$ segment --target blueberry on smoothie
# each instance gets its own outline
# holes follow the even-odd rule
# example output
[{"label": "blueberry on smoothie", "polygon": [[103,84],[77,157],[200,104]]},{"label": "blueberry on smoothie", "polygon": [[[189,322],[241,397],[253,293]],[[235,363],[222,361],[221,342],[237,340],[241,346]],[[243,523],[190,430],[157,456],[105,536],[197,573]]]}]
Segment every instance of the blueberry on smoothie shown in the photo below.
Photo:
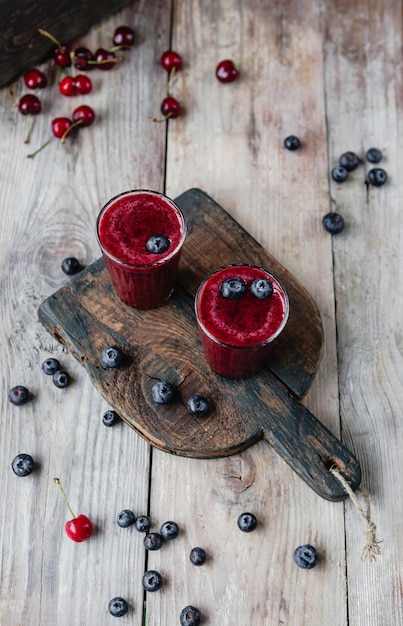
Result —
[{"label": "blueberry on smoothie", "polygon": [[167,251],[170,245],[170,241],[166,236],[157,234],[158,235],[153,235],[149,237],[146,243],[146,247],[148,251],[154,254],[161,254]]},{"label": "blueberry on smoothie", "polygon": [[264,278],[259,278],[254,280],[251,284],[250,289],[252,294],[259,299],[265,299],[273,294],[273,286],[271,282]]},{"label": "blueberry on smoothie", "polygon": [[241,278],[237,277],[230,277],[222,282],[220,289],[222,296],[227,299],[232,300],[237,300],[241,298],[246,294],[247,290],[247,285],[245,281]]}]

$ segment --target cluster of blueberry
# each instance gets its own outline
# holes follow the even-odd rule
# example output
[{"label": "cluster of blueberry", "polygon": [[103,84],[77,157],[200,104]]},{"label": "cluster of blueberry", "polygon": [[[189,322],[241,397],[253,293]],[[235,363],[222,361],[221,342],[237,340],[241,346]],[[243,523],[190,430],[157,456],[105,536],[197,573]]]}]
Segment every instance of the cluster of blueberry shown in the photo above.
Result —
[{"label": "cluster of blueberry", "polygon": [[[94,54],[87,47],[79,47],[74,49],[62,44],[51,34],[43,29],[39,29],[40,33],[50,39],[56,47],[53,54],[54,63],[66,75],[59,81],[59,90],[62,95],[69,97],[89,94],[92,90],[92,82],[88,75],[76,72],[90,71],[95,68],[102,70],[111,70],[122,59],[114,53],[119,50],[132,49],[134,42],[134,32],[129,26],[120,26],[114,30],[112,49],[98,48]],[[82,105],[73,110],[71,119],[66,117],[56,117],[51,122],[52,135],[64,143],[74,128],[89,126],[95,121],[95,114],[92,108],[87,105]],[[36,94],[25,94],[20,99],[17,106],[21,114],[28,117],[28,128],[24,143],[29,143],[32,127],[33,117],[39,114],[42,109],[41,101]],[[23,79],[26,87],[35,91],[45,88],[48,83],[46,75],[37,68],[31,68],[24,73]],[[50,142],[49,138],[42,146],[28,156],[32,158]]]}]

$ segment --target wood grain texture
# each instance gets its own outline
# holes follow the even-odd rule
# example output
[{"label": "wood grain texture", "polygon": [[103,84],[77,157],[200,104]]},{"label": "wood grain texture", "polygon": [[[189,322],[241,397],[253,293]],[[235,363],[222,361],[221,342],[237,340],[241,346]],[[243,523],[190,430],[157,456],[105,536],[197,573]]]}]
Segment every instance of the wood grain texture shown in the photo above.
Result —
[{"label": "wood grain texture", "polygon": [[[120,22],[135,26],[137,47],[111,73],[93,73],[94,88],[90,98],[60,99],[56,73],[50,64],[42,66],[51,85],[42,95],[43,114],[35,119],[30,145],[24,146],[25,123],[12,104],[26,91],[21,80],[0,91],[0,188],[2,219],[0,234],[1,353],[0,506],[0,623],[9,626],[80,626],[84,624],[111,625],[106,603],[114,594],[128,597],[131,613],[122,621],[140,626],[179,624],[179,613],[188,602],[201,607],[206,626],[241,624],[303,626],[394,626],[402,623],[402,379],[402,226],[400,203],[403,176],[401,139],[402,77],[400,72],[402,7],[396,0],[325,3],[321,0],[290,0],[280,3],[232,0],[140,1],[90,31],[79,43],[95,49]],[[123,423],[111,430],[99,424],[107,406],[81,367],[37,322],[37,306],[67,282],[60,270],[61,259],[74,254],[87,266],[99,258],[94,229],[98,209],[115,194],[131,188],[151,188],[174,197],[193,187],[204,189],[305,287],[318,306],[323,325],[324,352],[315,378],[303,401],[305,406],[346,443],[360,461],[383,553],[375,563],[362,562],[363,525],[351,502],[333,503],[317,496],[264,440],[237,454],[222,459],[188,459],[155,450]],[[361,156],[372,144],[382,149],[389,180],[383,189],[367,189],[364,179],[369,166],[363,162],[345,185],[337,186],[330,180],[330,169],[344,150],[356,150]],[[155,530],[167,519],[175,519],[182,529],[178,539],[145,556],[138,532],[117,528],[114,515],[125,506],[151,515]],[[63,146],[55,140],[32,161],[25,156],[50,136],[50,120],[85,102],[94,106],[98,121]],[[183,55],[184,66],[171,85],[184,108],[184,115],[163,125],[150,123],[166,93],[167,77],[158,63],[162,51],[171,46]],[[92,516],[98,529],[92,541],[77,546],[67,540],[62,527],[69,515],[51,478],[61,477],[74,509]],[[74,377],[72,387],[60,391],[39,371],[42,360],[55,354]],[[320,564],[309,572],[297,568],[291,559],[295,546],[308,542],[318,547]],[[239,82],[222,86],[213,75],[219,59],[243,59]],[[11,458],[21,451],[33,453],[40,471],[22,480],[11,473]],[[159,593],[147,594],[144,621],[141,576],[145,567],[161,570],[165,582]],[[346,221],[346,231],[333,238],[323,231],[321,218],[331,208],[340,210]],[[6,398],[9,387],[23,382],[32,390],[33,400],[23,407],[13,407]],[[238,532],[236,518],[245,509],[257,513],[259,528],[249,535]],[[208,562],[198,569],[189,562],[189,550],[199,544],[208,552]],[[301,137],[303,149],[292,154],[281,147],[285,136],[292,133]]]}]

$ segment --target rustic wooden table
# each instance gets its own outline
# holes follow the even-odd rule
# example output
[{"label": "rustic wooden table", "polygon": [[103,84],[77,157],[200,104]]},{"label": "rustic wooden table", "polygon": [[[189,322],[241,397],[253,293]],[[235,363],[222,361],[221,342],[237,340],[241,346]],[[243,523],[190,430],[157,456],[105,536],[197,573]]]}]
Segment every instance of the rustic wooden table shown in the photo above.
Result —
[{"label": "rustic wooden table", "polygon": [[[51,84],[41,95],[44,111],[35,120],[29,145],[24,145],[25,120],[12,105],[25,91],[22,78],[1,91],[0,182],[2,225],[0,232],[2,318],[1,323],[0,622],[2,626],[99,626],[115,623],[107,609],[109,599],[122,595],[130,604],[122,623],[142,626],[179,624],[180,610],[190,603],[202,609],[204,625],[395,626],[403,623],[402,589],[403,439],[401,409],[403,396],[402,237],[403,154],[399,135],[403,86],[401,68],[402,6],[394,0],[326,3],[319,0],[280,2],[217,0],[178,2],[137,2],[83,37],[80,43],[91,48],[109,44],[110,32],[119,24],[133,25],[137,43],[112,72],[92,72],[93,93],[68,99],[59,95],[53,63],[42,66]],[[79,363],[41,326],[36,313],[41,302],[68,281],[60,266],[66,256],[76,256],[87,266],[100,256],[95,237],[95,219],[102,205],[113,195],[131,188],[156,189],[172,197],[198,186],[217,201],[305,286],[320,308],[326,345],[318,373],[303,403],[360,459],[363,488],[368,492],[382,553],[375,561],[361,560],[365,525],[351,499],[336,503],[323,499],[305,484],[264,440],[233,456],[210,460],[184,458],[156,450],[123,422],[112,428],[103,427],[102,416],[108,407]],[[115,516],[125,507],[150,516],[156,529],[166,520],[175,519],[181,528],[180,536],[157,552],[145,553],[140,532],[118,527]],[[96,110],[96,122],[63,145],[55,139],[32,160],[25,157],[49,136],[51,118],[67,114],[84,102]],[[171,46],[183,56],[184,66],[171,85],[184,110],[180,117],[167,123],[151,123],[148,116],[158,116],[168,77],[159,64],[160,54]],[[91,540],[77,545],[67,538],[63,528],[69,514],[52,479],[59,475],[75,512],[89,514],[97,530]],[[366,185],[365,151],[373,145],[381,149],[389,179],[381,189]],[[353,150],[364,159],[345,184],[333,183],[329,172],[345,150]],[[73,377],[72,385],[60,391],[41,371],[41,364],[48,356],[56,356]],[[219,60],[244,58],[238,82],[220,84],[213,73]],[[292,562],[295,547],[313,543],[320,555],[318,566],[307,572]],[[36,469],[29,477],[16,478],[9,464],[21,451],[34,456]],[[161,591],[144,596],[141,581],[145,568],[159,570],[165,579]],[[332,209],[344,215],[346,230],[333,237],[322,229],[322,217]],[[7,401],[7,390],[20,383],[31,390],[32,400],[19,408]],[[255,513],[260,524],[253,534],[240,533],[235,520],[245,509]],[[189,562],[190,548],[199,545],[209,554],[206,564],[198,569]],[[283,139],[291,133],[301,137],[302,147],[296,153],[283,149]]]}]

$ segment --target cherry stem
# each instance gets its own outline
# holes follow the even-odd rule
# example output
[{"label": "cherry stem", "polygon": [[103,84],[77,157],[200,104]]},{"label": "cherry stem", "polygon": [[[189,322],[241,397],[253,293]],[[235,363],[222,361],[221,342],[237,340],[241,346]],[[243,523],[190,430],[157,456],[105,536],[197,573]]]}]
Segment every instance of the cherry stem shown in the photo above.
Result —
[{"label": "cherry stem", "polygon": [[70,53],[71,65],[71,74],[72,78],[75,78],[76,76],[76,68],[74,64],[74,58],[75,54],[73,49]]},{"label": "cherry stem", "polygon": [[237,67],[240,65],[247,59],[253,55],[257,52],[257,49],[254,49],[235,63],[236,68]]},{"label": "cherry stem", "polygon": [[60,140],[63,145],[65,142],[66,137],[68,136],[72,129],[82,124],[84,120],[80,119],[72,123],[67,129],[61,137]]},{"label": "cherry stem", "polygon": [[33,124],[33,117],[30,113],[28,116],[27,125],[27,133],[24,142],[25,144],[29,143],[30,139],[31,132]]},{"label": "cherry stem", "polygon": [[69,511],[73,518],[76,518],[76,516],[73,512],[67,498],[60,481],[59,478],[53,478],[54,482],[58,485],[60,489],[66,504]]},{"label": "cherry stem", "polygon": [[120,44],[122,45],[116,45],[109,49],[109,52],[114,52],[122,50],[132,49],[134,46],[129,45],[125,44]]},{"label": "cherry stem", "polygon": [[161,119],[157,119],[156,117],[150,116],[149,116],[148,120],[154,122],[158,123],[167,121],[172,115],[172,112],[169,112],[166,116]]},{"label": "cherry stem", "polygon": [[59,49],[60,50],[62,49],[62,45],[52,34],[45,30],[41,28],[38,28],[38,32],[43,35],[50,39]]},{"label": "cherry stem", "polygon": [[170,96],[171,92],[172,81],[174,77],[176,71],[176,67],[174,66],[173,66],[169,73],[167,85],[167,95]]},{"label": "cherry stem", "polygon": [[87,63],[89,65],[100,65],[108,63],[116,63],[121,61],[123,59],[120,57],[114,57],[116,58],[104,59],[100,61],[92,60],[88,60]]},{"label": "cherry stem", "polygon": [[42,146],[41,146],[35,151],[32,153],[27,155],[27,158],[32,158],[36,156],[39,152],[49,144],[53,137],[52,135]]}]

